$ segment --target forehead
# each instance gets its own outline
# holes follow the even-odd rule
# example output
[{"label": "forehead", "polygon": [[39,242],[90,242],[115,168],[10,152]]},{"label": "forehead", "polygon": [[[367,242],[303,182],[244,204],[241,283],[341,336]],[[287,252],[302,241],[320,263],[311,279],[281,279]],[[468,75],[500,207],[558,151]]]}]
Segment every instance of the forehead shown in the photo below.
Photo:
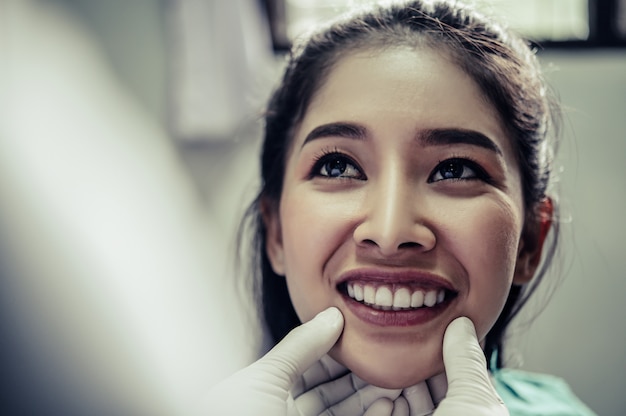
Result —
[{"label": "forehead", "polygon": [[497,112],[471,77],[467,74],[446,55],[427,47],[414,48],[399,47],[379,50],[353,52],[339,58],[313,97],[296,132],[295,141],[303,140],[303,135],[320,124],[338,121],[377,121],[383,129],[385,123],[397,127],[400,123],[414,129],[459,128],[477,130],[498,141],[505,150],[511,150]]}]

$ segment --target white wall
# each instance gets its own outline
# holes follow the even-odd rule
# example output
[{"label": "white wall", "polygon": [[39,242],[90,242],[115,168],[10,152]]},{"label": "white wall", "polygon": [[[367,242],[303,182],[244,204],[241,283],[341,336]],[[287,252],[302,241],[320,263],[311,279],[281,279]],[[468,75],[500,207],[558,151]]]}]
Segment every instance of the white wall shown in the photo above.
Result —
[{"label": "white wall", "polygon": [[[548,74],[552,84],[559,92],[565,109],[563,140],[558,159],[562,169],[559,191],[562,208],[562,232],[560,265],[555,268],[561,275],[561,281],[543,312],[526,331],[520,325],[517,340],[525,369],[556,374],[566,379],[577,394],[593,409],[601,415],[618,415],[626,413],[626,397],[623,392],[626,381],[626,321],[623,297],[626,292],[624,241],[626,234],[626,162],[626,51],[608,51],[548,52],[541,54],[542,62],[549,68],[553,66],[555,71]],[[552,273],[546,280],[560,278]]]}]

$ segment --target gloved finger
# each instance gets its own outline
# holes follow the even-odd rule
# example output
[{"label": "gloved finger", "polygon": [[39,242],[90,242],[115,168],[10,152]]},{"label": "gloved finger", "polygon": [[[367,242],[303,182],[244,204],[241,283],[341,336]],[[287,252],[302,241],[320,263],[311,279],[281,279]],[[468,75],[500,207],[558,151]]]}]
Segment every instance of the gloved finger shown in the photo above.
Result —
[{"label": "gloved finger", "polygon": [[327,355],[326,355],[315,363],[298,378],[291,391],[294,398],[298,397],[303,393],[322,384],[339,378],[349,373],[349,370],[345,367],[337,362]]},{"label": "gloved finger", "polygon": [[443,344],[443,355],[448,383],[448,388],[446,399],[453,397],[461,399],[469,404],[479,404],[483,406],[487,403],[503,405],[502,401],[496,392],[490,380],[487,369],[486,360],[477,338],[474,326],[471,320],[465,317],[455,319],[450,323],[445,332]]},{"label": "gloved finger", "polygon": [[289,390],[300,375],[329,351],[336,342],[342,332],[344,321],[341,313],[336,307],[331,307],[320,313],[311,320],[294,329],[279,343],[262,358],[253,365],[255,369],[261,371],[268,383],[272,383],[278,389]]},{"label": "gloved finger", "polygon": [[409,416],[420,416],[429,415],[433,412],[435,407],[431,395],[431,393],[426,382],[422,382],[402,390],[402,395],[407,401],[409,408]]},{"label": "gloved finger", "polygon": [[316,415],[323,414],[327,409],[331,410],[333,414],[341,415],[348,414],[360,414],[380,398],[386,398],[394,400],[400,396],[401,390],[397,389],[385,389],[370,385],[352,373],[349,374],[327,383],[322,384],[302,394],[295,399],[295,406],[302,415]]},{"label": "gloved finger", "polygon": [[[317,386],[303,393],[295,399],[295,405],[302,415],[317,415],[322,414],[325,410],[334,406],[349,398],[357,403],[360,410],[364,410],[360,406],[361,398],[355,394],[361,389],[367,386],[367,383],[350,373],[339,378]],[[357,408],[357,406],[352,407]]]},{"label": "gloved finger", "polygon": [[[391,416],[393,411],[394,405],[393,401],[387,398],[381,398],[372,403],[363,414],[363,416]],[[338,413],[333,413],[333,415],[338,414]],[[343,415],[343,413],[339,413],[339,414]]]},{"label": "gloved finger", "polygon": [[409,416],[410,414],[410,410],[408,402],[405,397],[401,395],[393,402],[393,411],[391,416]]},{"label": "gloved finger", "polygon": [[[386,389],[367,384],[363,387],[359,388],[354,394],[329,408],[330,414],[337,415],[361,415],[381,399],[387,399],[393,403],[401,394],[401,389]],[[374,409],[382,409],[384,404],[378,403]],[[359,383],[358,378],[354,375],[355,383]],[[387,415],[392,414],[389,411]],[[394,409],[392,404],[391,409]]]},{"label": "gloved finger", "polygon": [[428,386],[433,403],[436,407],[444,398],[446,394],[448,385],[446,374],[447,373],[443,372],[430,378],[426,382]]}]

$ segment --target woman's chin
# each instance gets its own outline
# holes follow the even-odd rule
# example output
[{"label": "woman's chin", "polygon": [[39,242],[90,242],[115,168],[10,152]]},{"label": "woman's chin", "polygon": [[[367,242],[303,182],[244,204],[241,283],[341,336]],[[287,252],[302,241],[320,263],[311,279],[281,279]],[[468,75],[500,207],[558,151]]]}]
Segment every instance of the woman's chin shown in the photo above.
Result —
[{"label": "woman's chin", "polygon": [[340,343],[333,348],[330,353],[331,357],[346,367],[365,382],[378,387],[390,389],[400,389],[412,386],[424,381],[444,371],[442,356],[440,351],[433,354],[424,354],[418,351],[413,351],[411,355],[397,353],[392,351],[381,351],[377,354],[373,351],[360,350],[360,354]]}]

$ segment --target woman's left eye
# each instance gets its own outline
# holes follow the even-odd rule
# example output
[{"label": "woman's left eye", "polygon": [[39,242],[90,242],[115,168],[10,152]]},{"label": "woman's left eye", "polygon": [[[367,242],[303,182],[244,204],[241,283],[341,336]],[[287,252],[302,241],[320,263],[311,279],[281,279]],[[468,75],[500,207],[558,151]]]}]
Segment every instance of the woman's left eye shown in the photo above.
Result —
[{"label": "woman's left eye", "polygon": [[484,170],[476,163],[466,159],[458,158],[454,158],[452,159],[448,159],[439,163],[429,177],[429,182],[437,182],[445,180],[471,180],[476,179],[487,180],[487,176]]}]

